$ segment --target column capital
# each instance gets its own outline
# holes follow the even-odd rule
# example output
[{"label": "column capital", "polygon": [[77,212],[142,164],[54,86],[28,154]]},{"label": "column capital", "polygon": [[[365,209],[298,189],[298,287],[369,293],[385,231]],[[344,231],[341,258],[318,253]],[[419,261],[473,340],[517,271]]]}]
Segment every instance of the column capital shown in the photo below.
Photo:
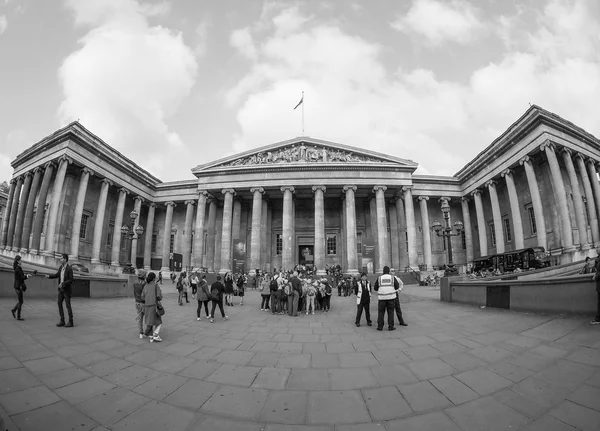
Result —
[{"label": "column capital", "polygon": [[585,163],[588,164],[590,164],[594,166],[596,166],[596,160],[590,157],[588,157],[585,159]]},{"label": "column capital", "polygon": [[106,178],[104,178],[100,181],[103,183],[106,183],[109,187],[113,185],[113,182],[110,180]]},{"label": "column capital", "polygon": [[56,167],[56,163],[53,161],[49,161],[44,164],[44,168],[47,169],[49,167],[54,167],[52,168]]},{"label": "column capital", "polygon": [[396,195],[395,195],[388,200],[388,201],[390,205],[395,205],[398,200],[400,200],[400,197]]},{"label": "column capital", "polygon": [[469,202],[470,200],[471,199],[467,196],[464,196],[459,199],[461,203],[464,202]]},{"label": "column capital", "polygon": [[450,198],[445,196],[441,196],[438,200],[439,203],[448,202],[446,203],[450,204],[451,200]]},{"label": "column capital", "polygon": [[127,195],[128,194],[130,194],[130,192],[127,188],[123,187],[121,187],[120,189],[119,187],[119,192],[124,193]]},{"label": "column capital", "polygon": [[82,175],[86,173],[90,175],[88,176],[93,176],[94,174],[94,173],[90,168],[86,167],[85,166],[82,170]]},{"label": "column capital", "polygon": [[289,192],[293,193],[295,192],[295,188],[292,186],[285,186],[280,188],[281,192],[284,193],[286,191],[291,191]]},{"label": "column capital", "polygon": [[411,192],[414,187],[413,185],[408,185],[406,186],[402,186],[401,191],[403,193],[404,193],[409,190],[411,190]]},{"label": "column capital", "polygon": [[471,196],[475,196],[480,195],[482,194],[482,190],[480,189],[476,189],[471,192]]},{"label": "column capital", "polygon": [[15,184],[17,181],[17,177],[13,178],[9,180],[9,185],[11,184]]},{"label": "column capital", "polygon": [[510,175],[511,176],[513,175],[513,171],[511,169],[507,168],[501,172],[501,175],[503,178]]},{"label": "column capital", "polygon": [[147,205],[150,207],[156,208],[157,206],[157,204],[153,202],[151,202]]},{"label": "column capital", "polygon": [[490,187],[494,186],[495,188],[496,182],[496,181],[492,179],[493,180],[487,180],[489,181],[485,182],[485,186],[489,188]]},{"label": "column capital", "polygon": [[570,148],[564,147],[562,147],[560,151],[562,155],[563,154],[566,154],[570,156],[572,156],[573,152]]},{"label": "column capital", "polygon": [[145,202],[144,198],[138,195],[137,194],[134,198],[134,201],[138,201],[139,199],[140,203],[144,203]]},{"label": "column capital", "polygon": [[552,150],[556,150],[556,146],[553,142],[548,139],[547,138],[540,146],[540,150],[543,151],[547,148],[551,149]]},{"label": "column capital", "polygon": [[263,187],[252,187],[251,189],[250,187],[250,192],[253,194],[258,192],[259,193],[262,195],[265,192]]},{"label": "column capital", "polygon": [[172,206],[174,208],[178,205],[175,202],[171,201],[167,202],[166,202],[163,204],[167,207]]},{"label": "column capital", "polygon": [[382,190],[384,193],[387,189],[387,186],[381,185],[375,185],[372,190],[376,193],[377,191]]},{"label": "column capital", "polygon": [[23,178],[26,179],[28,177],[32,177],[33,175],[32,171],[29,171],[23,174]]},{"label": "column capital", "polygon": [[224,195],[229,194],[235,195],[236,194],[235,189],[231,188],[226,188],[228,189],[222,189],[221,193]]},{"label": "column capital", "polygon": [[61,155],[57,160],[57,162],[62,163],[60,162],[66,161],[67,163],[68,164],[72,164],[74,160],[66,155]]},{"label": "column capital", "polygon": [[429,197],[427,196],[418,196],[417,200],[420,201],[428,201],[429,199]]},{"label": "column capital", "polygon": [[579,152],[578,152],[574,155],[575,159],[580,159],[585,162],[586,158],[587,157],[583,154]]},{"label": "column capital", "polygon": [[357,187],[353,185],[344,185],[342,189],[343,189],[344,192],[347,192],[348,190],[352,190],[354,193],[357,189]]},{"label": "column capital", "polygon": [[42,167],[40,166],[36,166],[32,171],[34,175],[38,172],[42,170]]},{"label": "column capital", "polygon": [[198,191],[198,197],[203,196],[208,200],[208,199],[213,198],[212,194],[206,190],[200,190],[202,191]]},{"label": "column capital", "polygon": [[317,190],[321,190],[324,194],[326,191],[326,186],[322,185],[317,185],[319,186],[312,186],[312,189],[313,193],[317,191]]},{"label": "column capital", "polygon": [[193,200],[187,200],[183,203],[186,205],[194,205],[196,202]]},{"label": "column capital", "polygon": [[523,165],[528,162],[531,163],[531,159],[529,155],[526,155],[519,160],[519,164],[522,165]]}]

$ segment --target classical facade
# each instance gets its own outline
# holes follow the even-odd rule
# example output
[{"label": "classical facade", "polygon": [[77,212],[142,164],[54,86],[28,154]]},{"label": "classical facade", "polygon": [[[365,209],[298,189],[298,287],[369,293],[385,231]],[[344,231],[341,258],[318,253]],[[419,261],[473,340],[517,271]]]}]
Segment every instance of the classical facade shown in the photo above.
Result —
[{"label": "classical facade", "polygon": [[[464,232],[450,240],[455,262],[464,266],[477,257],[540,245],[550,252],[556,264],[582,258],[599,245],[600,187],[598,176],[600,141],[577,126],[534,105],[520,119],[452,177],[415,175],[416,162],[340,144],[304,137],[281,142],[194,167],[191,171],[197,179],[163,183],[101,140],[75,121],[25,150],[12,163],[14,170],[1,227],[0,253],[11,256],[19,252],[26,260],[53,265],[60,253],[66,253],[95,272],[118,273],[127,262],[148,269],[164,271],[203,267],[213,272],[281,268],[288,269],[299,263],[312,263],[321,271],[328,265],[340,265],[347,273],[356,273],[371,264],[377,273],[386,265],[398,268],[432,269],[446,263],[446,243],[431,230],[432,222],[443,219],[440,207],[442,200],[450,204],[450,220],[463,220]],[[143,225],[144,233],[131,238],[121,231],[121,225]],[[138,216],[132,224],[129,216],[133,209]]]}]

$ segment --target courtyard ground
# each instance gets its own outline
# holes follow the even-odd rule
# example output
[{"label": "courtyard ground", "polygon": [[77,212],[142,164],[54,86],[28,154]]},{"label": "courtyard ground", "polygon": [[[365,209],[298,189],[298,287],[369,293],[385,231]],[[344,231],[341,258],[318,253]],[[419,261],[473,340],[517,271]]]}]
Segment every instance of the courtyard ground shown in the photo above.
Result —
[{"label": "courtyard ground", "polygon": [[376,300],[371,303],[373,327],[354,325],[355,298],[333,297],[331,313],[294,317],[274,315],[259,310],[260,293],[249,290],[243,306],[225,307],[230,320],[196,321],[195,303],[177,306],[174,286],[169,282],[164,285],[166,311],[161,344],[138,338],[133,299],[74,299],[75,328],[56,328],[57,314],[55,301],[26,298],[23,323],[12,319],[13,299],[0,298],[0,417],[5,429],[27,431],[83,431],[224,430],[355,431],[388,430],[450,431],[501,430],[555,431],[600,429],[600,326],[590,326],[588,317],[532,314],[438,302],[439,292],[426,287],[408,286],[401,296],[407,327],[376,332]]}]

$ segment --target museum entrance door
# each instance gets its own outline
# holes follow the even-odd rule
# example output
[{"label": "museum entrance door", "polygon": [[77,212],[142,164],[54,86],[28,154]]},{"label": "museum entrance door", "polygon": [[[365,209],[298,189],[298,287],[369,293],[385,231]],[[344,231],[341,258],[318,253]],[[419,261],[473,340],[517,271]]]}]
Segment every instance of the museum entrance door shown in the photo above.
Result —
[{"label": "museum entrance door", "polygon": [[300,245],[298,248],[298,264],[312,267],[314,264],[314,245]]}]

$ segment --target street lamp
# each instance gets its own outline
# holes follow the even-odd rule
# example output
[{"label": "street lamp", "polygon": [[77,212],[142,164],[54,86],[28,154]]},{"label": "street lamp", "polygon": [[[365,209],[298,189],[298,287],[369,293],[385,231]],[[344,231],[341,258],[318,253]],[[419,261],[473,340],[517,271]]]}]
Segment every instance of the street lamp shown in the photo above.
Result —
[{"label": "street lamp", "polygon": [[434,221],[431,228],[435,231],[438,237],[442,237],[445,242],[447,238],[447,243],[448,263],[445,269],[445,276],[456,275],[457,273],[457,269],[453,263],[451,241],[451,237],[460,235],[463,229],[463,225],[462,221],[458,220],[454,223],[455,234],[450,224],[450,206],[447,200],[443,198],[441,208],[445,222],[443,227],[439,221]]},{"label": "street lamp", "polygon": [[123,269],[123,273],[130,274],[135,274],[135,269],[131,261],[132,249],[131,251],[132,240],[140,236],[144,233],[144,228],[140,225],[135,223],[138,217],[138,213],[135,209],[131,211],[129,216],[131,221],[130,226],[122,225],[121,229],[121,233],[129,242],[129,247],[127,247],[128,251],[129,249],[127,261],[129,261]]}]

